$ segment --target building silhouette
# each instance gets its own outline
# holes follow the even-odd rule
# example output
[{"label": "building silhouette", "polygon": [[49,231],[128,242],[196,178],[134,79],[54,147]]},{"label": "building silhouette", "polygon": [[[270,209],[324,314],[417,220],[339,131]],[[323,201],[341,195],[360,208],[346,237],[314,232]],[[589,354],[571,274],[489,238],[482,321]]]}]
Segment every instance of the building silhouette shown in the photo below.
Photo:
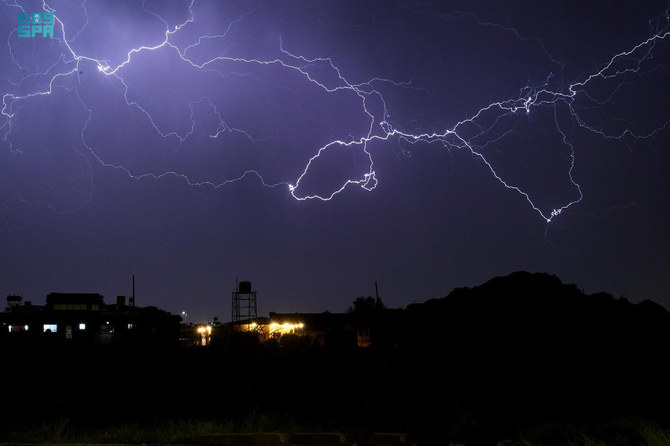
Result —
[{"label": "building silhouette", "polygon": [[33,305],[30,301],[23,302],[20,296],[7,296],[7,309],[0,314],[0,341],[38,341],[61,340],[65,342],[95,344],[108,344],[152,342],[170,343],[178,341],[180,317],[154,307],[137,307],[133,305],[126,305],[126,296],[118,296],[114,304],[105,304],[103,295],[95,293],[49,293],[44,306]]}]

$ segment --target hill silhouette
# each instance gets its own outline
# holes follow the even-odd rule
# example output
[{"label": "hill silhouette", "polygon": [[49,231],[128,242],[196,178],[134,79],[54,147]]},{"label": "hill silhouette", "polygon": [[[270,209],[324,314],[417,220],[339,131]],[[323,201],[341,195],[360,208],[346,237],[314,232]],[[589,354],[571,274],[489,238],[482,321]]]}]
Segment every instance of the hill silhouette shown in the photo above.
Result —
[{"label": "hill silhouette", "polygon": [[586,294],[573,284],[563,284],[557,276],[541,273],[516,272],[507,276],[494,278],[482,285],[471,288],[457,288],[444,298],[430,300],[423,304],[413,304],[407,307],[406,316],[414,332],[435,334],[442,330],[446,336],[440,336],[446,342],[472,344],[482,343],[499,346],[512,343],[513,348],[531,347],[546,350],[553,347],[572,347],[578,350],[601,347],[605,349],[631,347],[647,347],[666,340],[670,332],[670,314],[662,306],[647,300],[635,305],[624,298],[616,299],[607,293]]},{"label": "hill silhouette", "polygon": [[669,369],[664,358],[670,346],[670,314],[661,306],[648,300],[634,305],[624,298],[617,299],[606,293],[586,294],[575,285],[562,283],[556,276],[538,273],[516,272],[504,277],[497,277],[477,287],[456,289],[445,297],[407,306],[403,334],[398,340],[410,363],[424,363],[428,369],[429,358],[436,358],[432,365],[442,371],[430,375],[441,383],[423,380],[422,392],[433,395],[435,401],[446,400],[428,407],[428,412],[472,413],[473,429],[518,427],[554,420],[593,422],[628,416],[658,418],[669,412],[664,403],[670,395],[666,379]]}]

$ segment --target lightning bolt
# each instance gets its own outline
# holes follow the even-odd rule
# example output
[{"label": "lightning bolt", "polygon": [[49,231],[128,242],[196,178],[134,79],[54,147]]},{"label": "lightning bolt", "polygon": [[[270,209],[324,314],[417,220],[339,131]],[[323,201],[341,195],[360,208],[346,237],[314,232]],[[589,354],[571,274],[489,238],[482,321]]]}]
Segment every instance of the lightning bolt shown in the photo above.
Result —
[{"label": "lightning bolt", "polygon": [[[670,21],[668,13],[652,23],[648,39],[614,55],[598,68],[567,85],[564,81],[564,65],[548,52],[542,41],[524,36],[515,29],[480,20],[475,14],[467,12],[442,13],[430,8],[422,12],[444,20],[469,20],[481,27],[493,27],[522,41],[537,45],[550,61],[558,67],[558,75],[549,74],[543,82],[522,87],[516,97],[496,100],[484,105],[471,115],[435,131],[411,131],[392,121],[392,115],[380,86],[403,89],[421,89],[411,80],[399,81],[379,76],[362,82],[351,81],[333,57],[308,57],[294,53],[278,38],[278,57],[272,58],[228,56],[224,46],[216,57],[200,58],[197,53],[203,46],[225,41],[230,31],[257,12],[254,8],[231,20],[219,34],[202,34],[184,44],[184,31],[194,29],[198,21],[194,8],[196,0],[189,1],[187,19],[173,26],[163,17],[142,4],[143,12],[161,22],[164,30],[158,42],[146,43],[129,49],[122,60],[113,62],[73,48],[90,21],[85,0],[80,6],[86,21],[79,30],[69,31],[58,11],[45,0],[42,4],[43,11],[54,13],[54,36],[50,45],[59,47],[60,53],[55,62],[41,71],[24,66],[15,56],[12,43],[14,30],[8,35],[7,44],[12,62],[20,71],[33,71],[17,80],[3,79],[0,134],[9,151],[17,156],[22,154],[21,147],[15,147],[12,137],[14,121],[21,112],[20,104],[61,91],[74,95],[86,116],[80,130],[82,158],[105,168],[114,169],[135,180],[174,177],[189,186],[219,188],[252,177],[266,188],[284,187],[293,199],[300,201],[313,200],[330,201],[351,186],[372,192],[379,184],[370,145],[377,142],[400,145],[434,144],[449,150],[466,150],[503,187],[519,196],[547,223],[582,201],[584,194],[574,174],[577,161],[575,148],[565,128],[572,124],[605,139],[649,139],[670,127],[670,120],[645,133],[628,126],[617,132],[590,123],[583,110],[600,107],[612,102],[629,77],[646,73],[659,43],[670,39]],[[138,172],[127,166],[106,159],[87,135],[95,112],[80,93],[78,76],[84,64],[91,64],[120,91],[125,106],[139,113],[149,127],[175,151],[193,136],[197,124],[195,107],[206,107],[218,121],[216,129],[207,135],[214,140],[223,135],[234,134],[255,143],[262,140],[250,131],[228,125],[212,97],[200,96],[189,103],[189,125],[180,131],[162,125],[146,104],[132,96],[126,73],[136,63],[151,53],[159,50],[168,52],[188,69],[217,76],[224,82],[231,76],[248,76],[260,83],[266,82],[254,72],[273,69],[292,74],[308,85],[329,96],[344,95],[354,98],[359,107],[363,132],[345,139],[334,138],[314,149],[296,178],[267,182],[259,170],[249,169],[220,181],[197,180],[185,173],[170,169],[157,172]],[[519,116],[534,114],[541,110],[551,110],[553,126],[567,152],[568,167],[565,174],[572,190],[572,196],[547,208],[536,203],[532,192],[499,173],[487,152],[490,147],[515,132],[513,121]],[[340,149],[358,153],[360,173],[343,181],[327,193],[305,193],[304,183],[326,156]],[[597,98],[592,87],[600,82],[613,84],[604,98]],[[8,10],[25,12],[24,8],[16,2],[1,0]],[[222,64],[232,67],[248,67],[248,70],[223,72]],[[89,169],[91,189],[89,199],[93,197],[93,172]]]}]

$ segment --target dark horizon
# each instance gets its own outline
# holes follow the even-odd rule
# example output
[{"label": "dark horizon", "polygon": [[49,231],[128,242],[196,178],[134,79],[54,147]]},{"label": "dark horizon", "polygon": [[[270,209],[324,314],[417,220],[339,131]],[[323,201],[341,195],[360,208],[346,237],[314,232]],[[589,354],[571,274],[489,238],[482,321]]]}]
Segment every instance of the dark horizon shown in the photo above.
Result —
[{"label": "dark horizon", "polygon": [[[399,307],[392,307],[388,305],[381,295],[371,294],[362,294],[352,297],[344,309],[326,308],[315,311],[307,311],[301,308],[293,308],[281,311],[271,308],[266,311],[258,311],[258,317],[264,317],[271,313],[294,313],[309,314],[332,313],[343,313],[351,310],[353,301],[362,298],[379,298],[386,309],[404,309],[417,304],[423,304],[433,301],[444,299],[453,294],[466,290],[482,288],[500,280],[509,280],[514,277],[527,276],[543,277],[549,280],[555,280],[564,285],[578,290],[586,296],[602,295],[636,304],[650,302],[661,306],[665,311],[670,313],[670,310],[661,303],[650,299],[638,299],[628,296],[618,296],[603,290],[589,292],[583,289],[579,284],[566,282],[556,275],[546,272],[515,271],[505,275],[492,277],[478,284],[467,286],[456,287],[441,296],[430,297],[421,301],[415,300]],[[16,294],[8,294],[7,298],[18,296],[22,298],[22,305],[29,301],[34,307],[48,303],[49,296],[59,295],[82,296],[99,296],[104,300],[105,304],[110,305],[121,298],[131,306],[136,304],[132,294],[126,295],[119,294],[112,296],[108,296],[92,291],[61,291],[48,292],[42,300],[27,299],[24,295]],[[188,312],[186,319],[181,312],[168,311],[172,314],[182,317],[183,323],[194,324],[203,324],[210,323],[216,318],[219,322],[226,323],[233,319],[226,319],[212,313],[209,317],[202,319],[196,319]],[[154,306],[161,310],[169,310],[155,305],[143,305],[140,302],[139,307]],[[231,295],[228,302],[229,308],[232,301]]]},{"label": "dark horizon", "polygon": [[[472,288],[454,290],[449,296],[399,310],[385,308],[375,299],[359,299],[346,314],[276,314],[272,320],[258,321],[258,330],[220,323],[206,331],[180,326],[176,317],[154,309],[133,308],[124,304],[100,305],[100,295],[77,296],[55,295],[44,312],[16,311],[1,314],[4,324],[15,322],[17,330],[0,331],[0,345],[6,365],[0,373],[4,381],[16,383],[5,390],[5,402],[0,409],[0,440],[13,442],[222,445],[249,444],[248,437],[211,439],[204,434],[227,433],[288,434],[334,432],[353,438],[344,444],[367,444],[354,438],[377,432],[395,432],[413,440],[372,443],[430,445],[463,442],[468,445],[525,444],[560,446],[596,439],[603,444],[647,444],[644,439],[667,438],[670,389],[666,380],[670,369],[663,354],[670,344],[670,312],[651,302],[636,304],[604,294],[589,295],[549,274],[518,272]],[[294,444],[339,444],[345,441],[336,436],[326,443],[305,440]],[[173,441],[156,440],[167,430]]]}]

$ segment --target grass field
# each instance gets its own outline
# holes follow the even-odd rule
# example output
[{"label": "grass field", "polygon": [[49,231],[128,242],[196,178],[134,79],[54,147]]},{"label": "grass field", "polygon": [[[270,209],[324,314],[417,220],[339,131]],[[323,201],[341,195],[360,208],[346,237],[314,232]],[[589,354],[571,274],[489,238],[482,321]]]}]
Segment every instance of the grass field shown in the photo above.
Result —
[{"label": "grass field", "polygon": [[[0,434],[0,441],[7,443],[30,443],[147,444],[199,444],[203,436],[215,434],[277,432],[290,433],[315,431],[314,426],[303,426],[285,421],[279,422],[265,415],[251,414],[246,419],[236,422],[224,420],[174,420],[158,421],[152,424],[143,424],[131,422],[109,425],[89,426],[79,425],[67,418],[14,430],[6,430]],[[548,423],[520,432],[516,438],[507,438],[490,444],[501,444],[512,446],[670,446],[670,430],[660,427],[657,423],[639,419],[623,419],[594,426],[590,426],[556,422]],[[438,443],[424,443],[436,446],[440,444],[463,444],[467,446],[475,444],[454,439],[440,438]]]}]

